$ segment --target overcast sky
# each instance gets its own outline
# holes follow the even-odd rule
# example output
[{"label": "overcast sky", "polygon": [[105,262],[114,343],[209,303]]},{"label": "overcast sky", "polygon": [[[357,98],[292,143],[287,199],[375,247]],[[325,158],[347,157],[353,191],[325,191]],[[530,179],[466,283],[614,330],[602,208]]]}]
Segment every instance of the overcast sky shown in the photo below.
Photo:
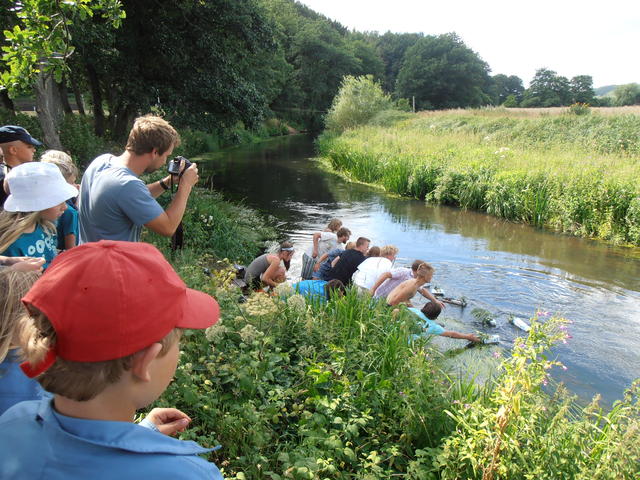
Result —
[{"label": "overcast sky", "polygon": [[519,76],[527,86],[537,69],[545,67],[569,78],[578,75],[592,75],[596,87],[613,84],[640,83],[640,59],[638,55],[640,44],[640,0],[612,0],[596,2],[589,0],[443,0],[301,0],[302,3],[349,28],[361,31],[421,32],[425,34],[457,33],[469,47],[480,55],[490,66],[492,75],[499,73]]}]

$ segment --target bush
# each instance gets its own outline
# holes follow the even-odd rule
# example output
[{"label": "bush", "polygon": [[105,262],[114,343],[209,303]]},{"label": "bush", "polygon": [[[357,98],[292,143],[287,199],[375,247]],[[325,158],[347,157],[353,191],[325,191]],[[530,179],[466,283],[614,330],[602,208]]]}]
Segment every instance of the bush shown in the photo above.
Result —
[{"label": "bush", "polygon": [[348,76],[344,77],[340,88],[325,119],[327,128],[331,130],[339,131],[365,124],[380,111],[393,109],[393,102],[390,96],[384,93],[379,83],[374,80],[372,75],[358,77]]},{"label": "bush", "polygon": [[569,113],[575,115],[586,115],[591,113],[590,104],[586,103],[577,102],[569,106]]}]

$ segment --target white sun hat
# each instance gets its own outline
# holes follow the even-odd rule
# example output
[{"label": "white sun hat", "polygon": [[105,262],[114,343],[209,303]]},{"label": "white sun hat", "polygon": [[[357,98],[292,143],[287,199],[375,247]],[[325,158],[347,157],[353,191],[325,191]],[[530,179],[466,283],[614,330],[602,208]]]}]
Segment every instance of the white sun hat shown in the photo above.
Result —
[{"label": "white sun hat", "polygon": [[54,164],[37,162],[28,162],[12,168],[6,177],[11,192],[4,204],[4,210],[11,212],[35,212],[44,210],[60,204],[65,201],[78,195],[78,189],[66,182],[58,167]]}]

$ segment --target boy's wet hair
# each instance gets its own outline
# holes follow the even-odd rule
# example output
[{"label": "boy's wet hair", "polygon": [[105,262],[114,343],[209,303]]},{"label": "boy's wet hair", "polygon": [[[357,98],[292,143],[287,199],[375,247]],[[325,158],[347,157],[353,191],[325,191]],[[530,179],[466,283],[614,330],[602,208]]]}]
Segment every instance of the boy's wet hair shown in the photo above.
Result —
[{"label": "boy's wet hair", "polygon": [[434,267],[429,264],[425,262],[422,262],[417,268],[415,272],[416,272],[416,277],[425,277],[429,274],[435,272],[435,271]]},{"label": "boy's wet hair", "polygon": [[[46,391],[77,401],[86,401],[90,400],[105,390],[109,385],[117,382],[124,372],[131,369],[133,358],[137,353],[111,360],[95,362],[80,362],[64,360],[58,356],[53,365],[44,372],[35,378]],[[55,343],[57,337],[53,326],[45,314],[37,310],[34,306],[30,305],[31,314],[25,314],[19,319],[20,343],[23,347],[22,354],[24,359],[33,364],[40,362]],[[174,328],[162,339],[155,343],[160,343],[162,348],[158,356],[164,356],[180,337],[182,329]]]},{"label": "boy's wet hair", "polygon": [[155,148],[161,156],[172,147],[174,148],[180,145],[180,137],[176,130],[165,120],[160,117],[153,115],[146,115],[136,119],[134,124],[130,132],[125,149],[138,155],[141,155],[152,152]]},{"label": "boy's wet hair", "polygon": [[422,307],[421,311],[427,318],[431,320],[435,320],[440,314],[442,309],[441,305],[435,302],[429,302]]},{"label": "boy's wet hair", "polygon": [[328,301],[335,295],[338,294],[342,296],[346,294],[346,288],[342,281],[334,279],[327,282],[324,287],[325,295]]}]

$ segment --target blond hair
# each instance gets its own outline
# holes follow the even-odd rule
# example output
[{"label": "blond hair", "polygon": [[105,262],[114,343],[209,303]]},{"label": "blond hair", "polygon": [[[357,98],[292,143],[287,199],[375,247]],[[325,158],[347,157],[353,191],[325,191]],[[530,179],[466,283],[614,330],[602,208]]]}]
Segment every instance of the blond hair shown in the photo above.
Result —
[{"label": "blond hair", "polygon": [[356,247],[356,243],[352,241],[349,241],[345,246],[345,250],[355,249],[354,248]]},{"label": "blond hair", "polygon": [[176,130],[165,120],[160,117],[149,114],[136,119],[130,132],[125,149],[138,155],[141,155],[152,152],[155,148],[161,156],[171,148],[176,147],[180,145],[180,137]]},{"label": "blond hair", "polygon": [[425,278],[430,274],[432,274],[435,272],[435,268],[429,264],[425,262],[423,262],[417,267],[416,272],[416,277]]},{"label": "blond hair", "polygon": [[335,218],[330,220],[328,224],[326,229],[329,231],[334,232],[338,231],[342,225],[343,222],[339,219]]},{"label": "blond hair", "polygon": [[9,212],[4,210],[0,212],[0,252],[4,251],[12,244],[23,234],[31,230],[39,223],[48,235],[53,235],[57,231],[54,223],[41,218],[40,212]]},{"label": "blond hair", "polygon": [[46,150],[40,158],[40,162],[53,164],[58,167],[66,181],[69,182],[71,178],[77,178],[79,173],[77,167],[73,161],[72,157],[63,151],[55,150]]},{"label": "blond hair", "polygon": [[381,248],[380,252],[380,256],[390,256],[395,255],[398,253],[399,249],[393,245],[386,245]]},{"label": "blond hair", "polygon": [[[131,369],[134,354],[111,360],[95,362],[76,362],[57,357],[53,365],[40,375],[36,379],[46,391],[77,401],[85,401],[90,400],[99,394],[111,384],[116,383],[124,372]],[[56,331],[46,315],[30,304],[29,313],[22,315],[19,321],[19,337],[24,359],[32,365],[36,365],[42,361],[50,349],[55,347],[57,339]],[[164,356],[180,337],[182,332],[181,328],[175,328],[161,340],[153,343],[159,343],[163,346],[158,356]]]},{"label": "blond hair", "polygon": [[40,275],[36,272],[22,272],[9,269],[1,269],[0,275],[0,362],[4,361],[10,348],[17,346],[18,319],[24,314],[24,308],[22,304],[21,299],[27,292]]}]

